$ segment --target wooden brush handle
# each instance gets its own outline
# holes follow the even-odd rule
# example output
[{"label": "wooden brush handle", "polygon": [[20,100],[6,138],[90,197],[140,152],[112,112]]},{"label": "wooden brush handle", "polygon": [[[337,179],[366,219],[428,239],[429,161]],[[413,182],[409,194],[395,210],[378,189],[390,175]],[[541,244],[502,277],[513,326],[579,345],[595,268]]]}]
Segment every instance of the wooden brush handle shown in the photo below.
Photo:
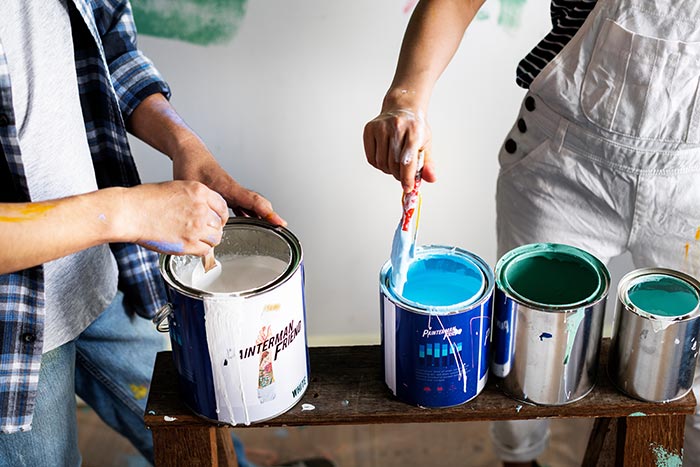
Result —
[{"label": "wooden brush handle", "polygon": [[202,257],[202,262],[205,273],[209,271],[216,266],[216,262],[214,254],[214,249],[212,248],[206,255]]}]

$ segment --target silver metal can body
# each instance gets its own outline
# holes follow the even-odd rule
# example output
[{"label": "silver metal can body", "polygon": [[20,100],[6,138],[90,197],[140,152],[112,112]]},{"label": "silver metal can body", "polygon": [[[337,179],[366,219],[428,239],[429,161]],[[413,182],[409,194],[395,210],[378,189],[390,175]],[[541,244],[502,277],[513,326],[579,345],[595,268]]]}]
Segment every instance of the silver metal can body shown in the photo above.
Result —
[{"label": "silver metal can body", "polygon": [[[544,405],[564,405],[580,399],[592,390],[596,382],[598,360],[609,280],[609,275],[605,266],[590,254],[566,245],[550,244],[532,244],[514,249],[499,260],[496,270],[497,285],[495,295],[491,371],[502,391],[513,398],[530,403]],[[567,303],[542,303],[534,301],[506,279],[508,268],[530,258],[537,258],[548,255],[558,261],[563,258],[582,264],[592,282],[580,299]],[[544,281],[546,277],[534,277],[531,281]],[[560,278],[565,288],[567,278]],[[543,289],[549,286],[544,282]]]},{"label": "silver metal can body", "polygon": [[692,388],[698,354],[698,339],[700,331],[700,309],[696,307],[688,313],[673,317],[655,316],[640,309],[628,300],[628,290],[646,276],[655,275],[665,275],[683,281],[690,288],[700,293],[700,284],[694,278],[673,270],[658,268],[646,268],[633,271],[622,278],[619,284],[616,306],[616,316],[608,367],[609,376],[615,385],[622,391],[635,398],[652,402],[666,402],[678,399],[686,395]]}]

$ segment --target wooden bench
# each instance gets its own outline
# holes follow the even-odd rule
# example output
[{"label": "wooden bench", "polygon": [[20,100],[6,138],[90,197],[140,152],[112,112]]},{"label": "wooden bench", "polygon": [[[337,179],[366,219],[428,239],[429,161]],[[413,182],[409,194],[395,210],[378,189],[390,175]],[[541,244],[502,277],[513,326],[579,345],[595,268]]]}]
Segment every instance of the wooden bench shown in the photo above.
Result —
[{"label": "wooden bench", "polygon": [[[643,402],[625,396],[612,386],[605,369],[609,343],[607,338],[603,343],[598,383],[592,392],[580,401],[565,406],[548,407],[523,404],[505,396],[496,388],[493,377],[479,396],[463,405],[449,408],[428,409],[411,406],[397,400],[385,386],[382,367],[383,357],[379,346],[329,347],[309,348],[311,374],[309,387],[299,404],[286,413],[266,422],[250,426],[300,426],[356,424],[453,422],[532,419],[537,418],[596,418],[583,462],[583,466],[635,466],[660,465],[658,455],[682,455],[685,416],[694,412],[696,403],[692,392],[680,400],[663,404]],[[230,437],[230,427],[217,425],[200,418],[185,406],[178,393],[177,376],[170,352],[160,352],[157,357],[145,417],[146,424],[153,432],[156,466],[236,466],[236,461]],[[314,410],[301,411],[301,404],[315,405]]]}]

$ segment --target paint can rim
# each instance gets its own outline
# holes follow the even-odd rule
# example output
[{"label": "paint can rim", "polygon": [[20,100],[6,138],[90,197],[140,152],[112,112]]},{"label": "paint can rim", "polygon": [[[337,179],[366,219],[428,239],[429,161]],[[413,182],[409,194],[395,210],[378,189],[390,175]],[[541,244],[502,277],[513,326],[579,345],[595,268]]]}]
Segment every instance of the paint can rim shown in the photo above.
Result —
[{"label": "paint can rim", "polygon": [[167,285],[182,294],[195,299],[201,299],[205,297],[224,298],[247,298],[256,296],[274,289],[287,282],[301,265],[303,260],[303,250],[297,237],[284,227],[271,224],[261,219],[241,217],[230,217],[224,228],[224,232],[237,228],[246,227],[258,228],[276,235],[290,247],[290,259],[284,272],[273,281],[256,288],[238,292],[214,292],[198,289],[184,283],[177,278],[173,270],[173,261],[176,256],[169,254],[159,254],[159,267],[161,274]]},{"label": "paint can rim", "polygon": [[[683,272],[667,268],[653,267],[635,269],[626,274],[620,279],[617,290],[617,295],[618,301],[626,311],[628,311],[646,319],[669,322],[680,322],[690,320],[700,316],[700,282],[693,277]],[[690,311],[682,315],[674,316],[666,316],[654,314],[644,310],[635,305],[629,298],[628,293],[631,287],[642,282],[642,279],[649,276],[662,276],[671,277],[685,283],[695,292],[698,302],[696,306]]]},{"label": "paint can rim", "polygon": [[394,292],[393,288],[389,286],[391,265],[391,259],[387,260],[383,265],[380,271],[380,290],[383,296],[387,298],[393,303],[405,310],[420,314],[431,315],[446,315],[457,314],[477,308],[491,298],[495,284],[493,270],[481,257],[467,250],[453,246],[429,244],[416,247],[416,258],[422,253],[430,253],[442,251],[446,252],[457,253],[460,258],[469,262],[481,273],[484,283],[476,299],[471,299],[452,305],[437,306],[428,308],[399,296]]},{"label": "paint can rim", "polygon": [[[497,262],[495,270],[495,279],[497,288],[510,299],[531,309],[539,311],[555,313],[573,313],[582,308],[587,308],[595,305],[607,297],[611,281],[608,269],[599,259],[592,254],[580,248],[565,244],[557,243],[532,243],[513,248],[502,256]],[[569,303],[559,304],[547,304],[528,299],[512,289],[505,276],[509,267],[517,260],[533,257],[543,253],[553,253],[565,255],[587,263],[597,275],[598,284],[594,292],[584,299]]]}]

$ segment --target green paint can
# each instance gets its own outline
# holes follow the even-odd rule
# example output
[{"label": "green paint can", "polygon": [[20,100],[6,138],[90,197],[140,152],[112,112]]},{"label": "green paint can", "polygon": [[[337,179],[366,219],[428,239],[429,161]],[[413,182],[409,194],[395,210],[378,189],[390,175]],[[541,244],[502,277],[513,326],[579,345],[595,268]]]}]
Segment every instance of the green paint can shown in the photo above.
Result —
[{"label": "green paint can", "polygon": [[608,370],[611,379],[618,388],[632,397],[653,402],[665,402],[681,398],[691,390],[698,356],[698,339],[700,331],[700,284],[695,278],[675,270],[659,268],[645,268],[633,271],[624,276],[619,283],[614,330]]},{"label": "green paint can", "polygon": [[600,261],[588,252],[568,245],[547,243],[539,243],[518,247],[505,254],[498,262],[496,268],[496,291],[492,340],[492,353],[491,372],[497,379],[498,386],[507,394],[519,400],[540,405],[561,405],[576,401],[592,390],[596,381],[598,357],[606,299],[610,281],[608,270]]}]

